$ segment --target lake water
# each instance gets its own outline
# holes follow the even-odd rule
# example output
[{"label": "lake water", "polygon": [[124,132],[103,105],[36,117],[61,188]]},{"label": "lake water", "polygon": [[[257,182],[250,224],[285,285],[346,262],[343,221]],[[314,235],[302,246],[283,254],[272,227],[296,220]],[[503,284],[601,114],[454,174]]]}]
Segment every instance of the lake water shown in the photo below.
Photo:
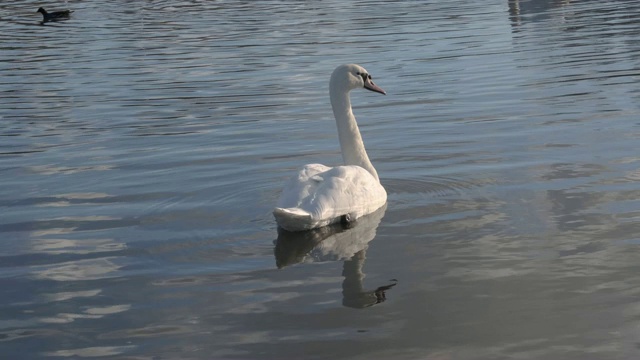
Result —
[{"label": "lake water", "polygon": [[[179,359],[636,359],[640,350],[640,1],[500,0],[422,1],[90,1],[63,2],[3,1],[0,8],[0,354],[7,359],[74,358]],[[285,180],[303,163],[341,163],[335,126],[328,99],[328,76],[338,64],[354,62],[363,65],[389,95],[354,90],[352,100],[368,151],[389,195],[388,206],[348,227],[300,234],[279,233],[271,213]],[[76,10],[69,21],[41,25],[37,7]]]}]

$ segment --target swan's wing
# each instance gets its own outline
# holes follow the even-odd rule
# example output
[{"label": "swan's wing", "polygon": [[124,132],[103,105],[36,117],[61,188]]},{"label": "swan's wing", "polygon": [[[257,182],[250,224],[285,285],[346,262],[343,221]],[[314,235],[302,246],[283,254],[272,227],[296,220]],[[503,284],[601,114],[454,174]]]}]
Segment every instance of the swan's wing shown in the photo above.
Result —
[{"label": "swan's wing", "polygon": [[354,219],[374,211],[386,203],[386,192],[377,180],[366,170],[358,166],[339,166],[331,168],[318,164],[311,164],[304,167],[291,180],[283,192],[278,207],[287,209],[295,216],[309,216],[311,221],[324,225],[331,223],[337,218],[348,214]]},{"label": "swan's wing", "polygon": [[318,184],[323,181],[323,177],[318,175],[324,173],[331,169],[330,167],[320,164],[308,164],[300,168],[296,174],[289,179],[285,186],[278,202],[277,207],[282,208],[298,208],[302,204],[303,200],[316,191]]},{"label": "swan's wing", "polygon": [[363,168],[358,166],[338,166],[316,176],[322,176],[323,181],[318,183],[314,196],[305,200],[301,207],[311,213],[313,218],[330,219],[348,214],[354,219],[374,211],[386,203],[386,192],[379,182],[373,175]]}]

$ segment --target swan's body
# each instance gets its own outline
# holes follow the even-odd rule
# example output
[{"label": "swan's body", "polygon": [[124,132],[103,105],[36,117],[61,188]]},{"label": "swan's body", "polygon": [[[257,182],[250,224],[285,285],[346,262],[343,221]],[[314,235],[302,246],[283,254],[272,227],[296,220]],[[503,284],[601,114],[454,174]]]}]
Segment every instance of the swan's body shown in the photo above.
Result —
[{"label": "swan's body", "polygon": [[378,175],[368,157],[351,107],[349,93],[352,89],[363,88],[384,94],[386,93],[371,81],[371,77],[365,69],[355,64],[338,66],[332,74],[330,82],[330,98],[336,122],[344,162],[344,166],[329,167],[321,164],[309,164],[304,166],[288,182],[273,213],[279,226],[290,231],[299,231],[317,228],[341,221],[349,222],[375,211],[386,203],[387,193],[379,181]]}]

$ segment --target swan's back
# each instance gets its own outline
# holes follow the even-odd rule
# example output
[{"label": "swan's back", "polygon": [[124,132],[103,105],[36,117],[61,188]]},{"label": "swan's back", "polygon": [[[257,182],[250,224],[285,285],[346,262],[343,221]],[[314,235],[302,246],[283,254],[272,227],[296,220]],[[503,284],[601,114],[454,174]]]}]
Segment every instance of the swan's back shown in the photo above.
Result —
[{"label": "swan's back", "polygon": [[331,168],[320,164],[309,164],[302,167],[296,175],[291,178],[283,191],[277,206],[274,210],[274,215],[279,226],[290,231],[301,231],[328,225],[346,219],[354,220],[364,215],[375,211],[386,203],[386,191],[374,177],[366,170],[358,166],[339,166]]}]

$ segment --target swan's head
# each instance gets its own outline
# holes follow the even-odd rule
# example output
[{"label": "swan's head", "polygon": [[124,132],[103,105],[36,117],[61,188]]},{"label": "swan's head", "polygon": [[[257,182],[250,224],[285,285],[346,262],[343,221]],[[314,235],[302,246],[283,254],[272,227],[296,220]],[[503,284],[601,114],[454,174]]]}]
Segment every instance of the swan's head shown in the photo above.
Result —
[{"label": "swan's head", "polygon": [[373,83],[372,77],[366,69],[356,64],[346,64],[337,67],[332,74],[330,84],[331,89],[337,88],[349,91],[354,89],[363,88],[386,95],[385,91]]}]

